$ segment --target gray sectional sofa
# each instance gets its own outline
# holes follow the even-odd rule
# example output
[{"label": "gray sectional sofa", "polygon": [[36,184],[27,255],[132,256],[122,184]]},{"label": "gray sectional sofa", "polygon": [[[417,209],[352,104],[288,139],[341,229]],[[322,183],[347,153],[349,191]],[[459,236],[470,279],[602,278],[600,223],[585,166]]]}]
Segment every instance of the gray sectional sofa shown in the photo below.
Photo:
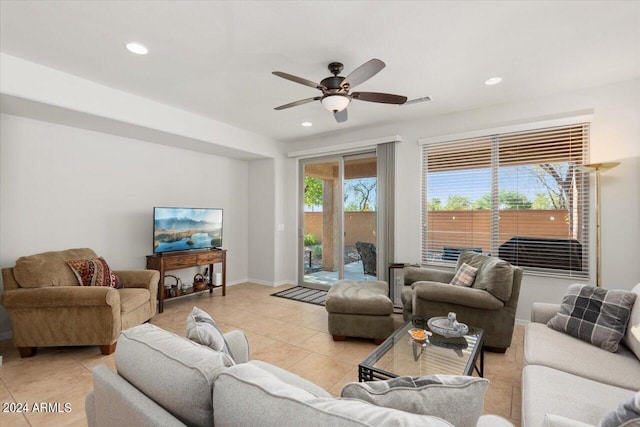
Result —
[{"label": "gray sectional sofa", "polygon": [[[453,426],[448,421],[432,416],[415,414],[379,406],[358,399],[336,398],[313,383],[275,366],[259,361],[250,361],[248,345],[245,335],[237,330],[224,335],[236,363],[226,355],[149,324],[145,324],[122,332],[118,342],[115,357],[117,373],[102,365],[93,370],[94,389],[86,397],[87,422],[90,427],[123,425],[130,426],[258,426],[262,427],[301,426],[434,426]],[[482,415],[477,426],[513,426],[507,420],[491,415]]]},{"label": "gray sectional sofa", "polygon": [[526,326],[524,342],[524,361],[522,391],[522,427],[529,427],[584,427],[598,425],[603,416],[640,390],[640,283],[631,290],[638,295],[632,310],[625,336],[616,353],[609,352],[591,344],[550,328],[545,324],[559,311],[560,305],[533,303],[531,322]]}]

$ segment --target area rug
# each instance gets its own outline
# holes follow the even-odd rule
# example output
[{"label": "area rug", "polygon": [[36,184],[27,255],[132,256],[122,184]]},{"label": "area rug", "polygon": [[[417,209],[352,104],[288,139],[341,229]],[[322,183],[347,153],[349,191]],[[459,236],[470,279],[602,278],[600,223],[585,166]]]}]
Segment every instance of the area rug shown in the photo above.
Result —
[{"label": "area rug", "polygon": [[296,286],[270,295],[274,296],[294,300],[308,303],[318,305],[324,306],[326,301],[327,291],[308,288],[300,286]]}]

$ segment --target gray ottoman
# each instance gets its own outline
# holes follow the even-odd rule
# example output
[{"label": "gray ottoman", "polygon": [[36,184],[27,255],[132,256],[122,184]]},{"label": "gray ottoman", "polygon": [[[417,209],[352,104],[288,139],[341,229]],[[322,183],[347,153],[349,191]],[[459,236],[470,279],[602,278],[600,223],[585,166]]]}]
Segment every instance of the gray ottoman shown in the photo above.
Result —
[{"label": "gray ottoman", "polygon": [[392,318],[393,308],[392,302],[388,296],[388,283],[381,281],[356,281],[342,280],[335,283],[328,292],[325,306],[328,313],[328,328],[335,341],[344,340],[348,337],[372,338],[378,345],[394,331],[394,323]]}]

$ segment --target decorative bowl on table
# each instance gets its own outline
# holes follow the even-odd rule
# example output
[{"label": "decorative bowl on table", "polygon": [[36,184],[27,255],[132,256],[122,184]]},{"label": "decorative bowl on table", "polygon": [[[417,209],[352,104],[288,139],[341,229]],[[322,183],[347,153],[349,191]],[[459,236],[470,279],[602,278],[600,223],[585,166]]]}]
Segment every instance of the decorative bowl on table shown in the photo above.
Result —
[{"label": "decorative bowl on table", "polygon": [[427,337],[431,335],[431,333],[423,329],[417,328],[413,328],[408,330],[408,332],[411,337],[416,343],[421,344],[421,345],[426,343]]},{"label": "decorative bowl on table", "polygon": [[469,330],[468,326],[466,324],[457,322],[454,316],[454,321],[452,322],[449,317],[432,317],[427,322],[429,329],[434,333],[443,336],[447,338],[456,337],[461,337],[467,334]]}]

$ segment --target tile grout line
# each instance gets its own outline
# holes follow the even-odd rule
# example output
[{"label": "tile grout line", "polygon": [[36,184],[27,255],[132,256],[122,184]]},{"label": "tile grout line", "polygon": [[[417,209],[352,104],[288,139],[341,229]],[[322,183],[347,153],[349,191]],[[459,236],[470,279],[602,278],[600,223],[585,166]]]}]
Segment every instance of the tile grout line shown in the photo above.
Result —
[{"label": "tile grout line", "polygon": [[[297,339],[296,333],[280,334],[271,329],[267,330],[259,327],[261,323],[254,320],[246,321],[248,317],[257,317],[248,310],[247,301],[250,300],[256,304],[268,303],[269,299],[277,300],[268,294],[257,295],[247,298],[246,294],[252,292],[253,288],[248,286],[239,292],[232,293],[233,299],[223,301],[217,297],[186,302],[180,301],[175,301],[175,309],[168,312],[169,316],[163,317],[159,316],[160,320],[151,322],[165,329],[173,331],[181,328],[192,306],[197,305],[211,313],[214,318],[217,309],[221,309],[225,315],[221,315],[220,323],[231,329],[241,329],[255,336],[255,342],[268,344],[264,346],[260,345],[261,353],[269,354],[268,348],[277,342],[286,346],[294,352],[290,355],[286,351],[279,357],[286,363],[288,357],[300,351],[306,351],[306,355],[285,369],[290,370],[299,364],[308,368],[313,364],[309,357],[318,357],[340,366],[336,369],[348,368],[341,377],[336,379],[331,385],[320,386],[335,396],[339,396],[339,383],[346,383],[350,381],[357,381],[357,374],[353,378],[349,377],[351,373],[358,365],[357,360],[362,360],[367,355],[359,356],[362,351],[366,353],[364,343],[347,341],[346,346],[337,346],[338,351],[332,351],[333,346],[323,339],[325,335],[331,340],[326,329],[326,318],[322,317],[323,311],[293,309],[289,306],[274,304],[264,311],[268,314],[257,316],[262,319],[262,323],[274,320],[306,329],[309,336],[294,344],[284,340],[289,339],[293,341]],[[521,403],[520,395],[516,394],[521,386],[518,382],[517,375],[523,365],[522,356],[518,357],[519,349],[522,345],[522,333],[512,344],[513,355],[506,356],[511,360],[506,361],[504,355],[496,355],[489,363],[493,362],[499,382],[507,381],[512,385],[508,389],[511,394],[508,398],[511,403],[509,410],[493,412],[511,420],[516,426],[520,424],[517,409],[514,405]],[[70,350],[66,355],[75,363],[80,364],[83,368],[80,372],[91,371],[90,365],[102,361],[101,356],[95,357],[91,354]],[[16,357],[15,346],[9,352],[10,358],[5,354],[3,370],[9,364],[18,366]],[[280,314],[289,311],[298,311],[289,321],[286,314]],[[6,385],[6,378],[0,378],[12,399],[13,394]],[[303,347],[304,343],[315,338],[317,340],[307,348]],[[297,320],[304,319],[309,319],[308,326]],[[32,422],[23,414],[26,423],[31,426]],[[274,338],[265,334],[265,331],[280,337]],[[513,370],[511,375],[506,375],[508,369]],[[320,380],[323,385],[328,378],[324,377],[324,381]],[[306,306],[316,307],[303,303],[297,303]],[[231,322],[221,320],[231,318]],[[251,346],[249,351],[254,350],[255,346]],[[320,353],[319,349],[330,354]],[[184,336],[182,330],[178,335]],[[325,328],[318,330],[324,324]],[[343,359],[339,358],[342,354]]]},{"label": "tile grout line", "polygon": [[[13,402],[17,402],[16,398],[15,397],[7,385],[1,377],[0,380],[0,381],[13,401]],[[25,413],[23,412],[21,415],[27,424],[31,427],[33,426],[30,422]]]}]

